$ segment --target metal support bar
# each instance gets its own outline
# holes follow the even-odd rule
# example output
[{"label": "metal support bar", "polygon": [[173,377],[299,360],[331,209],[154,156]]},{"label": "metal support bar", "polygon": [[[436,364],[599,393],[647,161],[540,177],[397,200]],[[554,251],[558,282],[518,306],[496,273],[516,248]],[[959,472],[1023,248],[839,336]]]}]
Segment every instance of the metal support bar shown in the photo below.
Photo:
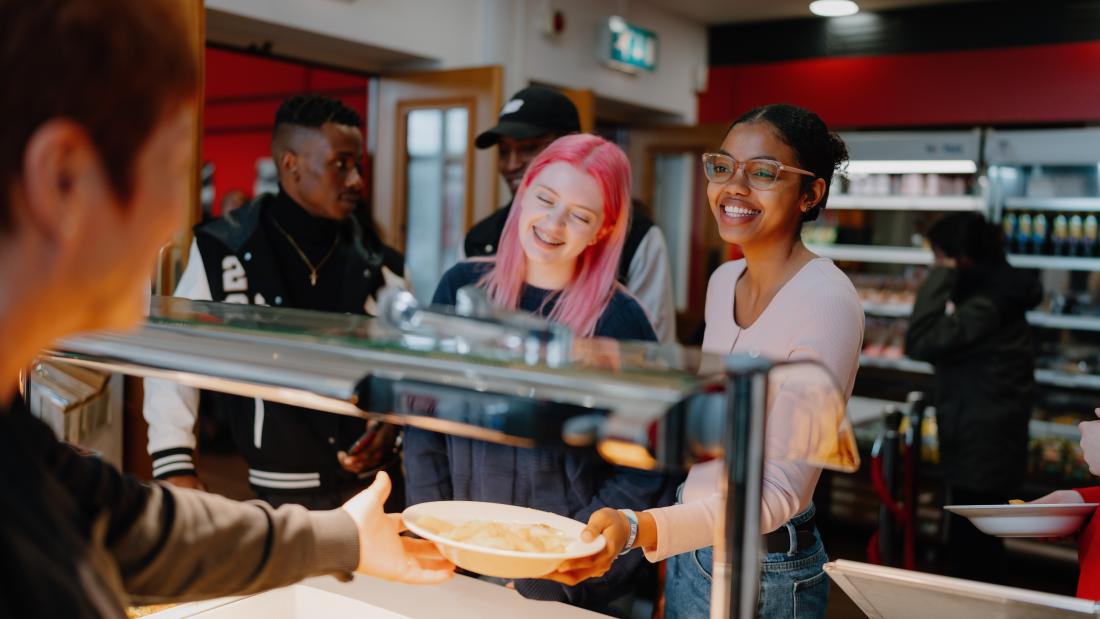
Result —
[{"label": "metal support bar", "polygon": [[[891,499],[896,499],[898,495],[897,489],[899,441],[899,429],[903,414],[895,407],[890,407],[884,417],[884,432],[880,449],[882,476]],[[884,502],[879,509],[879,553],[882,565],[895,566],[900,565],[897,550],[898,531],[894,517]]]},{"label": "metal support bar", "polygon": [[762,478],[764,458],[765,410],[768,372],[772,363],[759,357],[737,356],[727,358],[727,417],[724,424],[723,439],[725,464],[723,481],[725,510],[719,512],[715,534],[711,605],[711,619],[750,619],[756,616],[761,554],[760,515]]},{"label": "metal support bar", "polygon": [[911,526],[907,534],[911,537],[914,558],[918,558],[920,554],[918,545],[920,540],[918,521],[919,487],[921,478],[922,462],[922,428],[925,412],[927,408],[927,401],[923,392],[913,391],[908,394],[907,401],[909,405],[908,418],[909,422],[906,437],[906,448],[909,454],[908,461],[910,465],[905,469],[904,497],[905,505]]}]

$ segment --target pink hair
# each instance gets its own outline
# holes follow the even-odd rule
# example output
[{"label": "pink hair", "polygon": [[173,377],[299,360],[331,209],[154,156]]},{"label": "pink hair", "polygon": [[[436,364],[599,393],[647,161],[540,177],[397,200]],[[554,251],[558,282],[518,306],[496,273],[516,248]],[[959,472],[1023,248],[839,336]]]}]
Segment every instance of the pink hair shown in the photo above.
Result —
[{"label": "pink hair", "polygon": [[630,215],[630,168],[626,155],[615,144],[594,135],[574,134],[557,139],[531,162],[518,189],[499,244],[495,265],[479,282],[496,306],[517,310],[525,280],[527,260],[521,244],[519,226],[524,195],[532,182],[549,164],[564,162],[587,174],[597,182],[603,198],[604,222],[597,235],[597,242],[584,250],[578,257],[573,279],[557,296],[557,301],[548,318],[571,328],[577,336],[588,337],[593,335],[598,322],[619,287],[616,278]]}]

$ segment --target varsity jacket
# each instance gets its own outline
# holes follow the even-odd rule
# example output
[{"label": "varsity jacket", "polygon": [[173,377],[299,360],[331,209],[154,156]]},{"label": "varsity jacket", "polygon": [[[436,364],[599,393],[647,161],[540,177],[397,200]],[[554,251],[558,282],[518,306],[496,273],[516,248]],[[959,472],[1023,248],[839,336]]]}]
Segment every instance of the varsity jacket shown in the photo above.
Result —
[{"label": "varsity jacket", "polygon": [[[645,311],[661,343],[676,343],[676,309],[673,292],[668,250],[665,238],[655,223],[640,212],[635,203],[619,264],[618,277],[620,281],[638,301]],[[511,207],[509,203],[473,226],[467,234],[464,244],[465,256],[469,258],[495,255]]]},{"label": "varsity jacket", "polygon": [[[365,423],[360,419],[314,411],[277,403],[218,394],[207,394],[213,402],[231,411],[227,416],[233,439],[249,465],[249,483],[258,493],[316,493],[345,489],[372,472],[356,475],[341,468],[336,453],[347,449],[364,433]],[[276,265],[271,241],[261,219],[277,198],[269,193],[227,216],[196,228],[187,266],[174,295],[199,300],[278,306],[289,305],[288,290]],[[145,380],[144,414],[149,426],[148,450],[153,459],[153,477],[160,479],[183,474],[195,474],[193,451],[196,445],[194,431],[200,396],[199,390],[163,380]],[[355,215],[343,223],[336,252],[342,256],[344,265],[338,312],[374,314],[377,293],[385,286],[407,287],[403,275],[403,256],[381,243]]]}]

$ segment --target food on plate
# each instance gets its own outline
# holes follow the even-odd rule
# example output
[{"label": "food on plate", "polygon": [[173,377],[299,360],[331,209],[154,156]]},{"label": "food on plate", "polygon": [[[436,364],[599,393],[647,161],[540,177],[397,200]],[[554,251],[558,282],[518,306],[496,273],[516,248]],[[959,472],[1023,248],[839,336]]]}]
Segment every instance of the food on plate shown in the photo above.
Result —
[{"label": "food on plate", "polygon": [[423,516],[417,521],[418,525],[428,531],[454,541],[503,550],[551,554],[565,552],[569,542],[565,534],[554,527],[544,524],[527,524],[480,520],[473,520],[457,525],[453,524],[432,516]]},{"label": "food on plate", "polygon": [[1017,505],[1024,504],[1027,502],[1026,501],[1018,499],[1012,499],[1007,502],[1012,505]]},{"label": "food on plate", "polygon": [[135,606],[127,607],[126,614],[128,619],[135,619],[145,617],[168,609],[177,605],[175,604],[155,604],[157,605]]}]

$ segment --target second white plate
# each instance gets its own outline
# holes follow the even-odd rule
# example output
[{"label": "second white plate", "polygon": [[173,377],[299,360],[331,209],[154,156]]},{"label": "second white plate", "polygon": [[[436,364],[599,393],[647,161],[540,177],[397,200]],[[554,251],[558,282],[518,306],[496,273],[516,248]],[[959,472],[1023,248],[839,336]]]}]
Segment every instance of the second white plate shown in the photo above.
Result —
[{"label": "second white plate", "polygon": [[1018,504],[996,505],[950,505],[943,508],[947,510],[967,518],[980,530],[989,535],[1000,537],[1048,537],[1055,538],[1071,535],[1080,529],[1085,518],[1097,509],[1097,503],[1080,503],[1078,504]]}]

